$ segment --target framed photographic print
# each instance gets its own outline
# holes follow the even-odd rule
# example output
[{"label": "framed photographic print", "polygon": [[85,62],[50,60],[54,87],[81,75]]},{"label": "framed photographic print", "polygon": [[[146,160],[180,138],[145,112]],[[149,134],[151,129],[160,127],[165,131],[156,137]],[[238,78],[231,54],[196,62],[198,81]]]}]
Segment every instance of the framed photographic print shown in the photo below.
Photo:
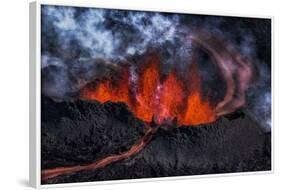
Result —
[{"label": "framed photographic print", "polygon": [[67,2],[63,4],[40,2],[30,4],[30,180],[33,187],[49,186],[122,181],[176,178],[200,177],[213,175],[218,176],[261,172],[268,173],[272,171],[272,47],[272,18],[235,15],[215,15],[207,13],[192,13],[184,11],[146,10],[117,7],[97,7],[93,5],[71,4]]}]

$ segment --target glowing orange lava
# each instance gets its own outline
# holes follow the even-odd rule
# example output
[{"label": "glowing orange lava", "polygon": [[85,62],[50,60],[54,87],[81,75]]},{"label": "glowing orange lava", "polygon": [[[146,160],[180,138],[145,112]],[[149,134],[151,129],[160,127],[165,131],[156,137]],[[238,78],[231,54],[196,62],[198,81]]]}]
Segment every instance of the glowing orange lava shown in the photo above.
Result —
[{"label": "glowing orange lava", "polygon": [[215,121],[216,117],[215,112],[215,108],[214,108],[210,105],[208,101],[203,101],[200,94],[201,90],[201,81],[196,64],[194,63],[190,65],[189,71],[188,90],[189,92],[188,97],[186,103],[186,107],[187,109],[184,115],[182,124],[196,125],[204,123],[209,123]]},{"label": "glowing orange lava", "polygon": [[144,121],[150,122],[153,118],[159,124],[176,119],[178,125],[195,125],[212,122],[216,120],[215,108],[210,105],[208,101],[202,99],[201,88],[201,79],[196,64],[194,63],[189,66],[187,74],[188,78],[186,82],[178,77],[175,71],[170,72],[166,77],[161,76],[160,71],[160,62],[159,57],[155,56],[147,59],[146,62],[138,74],[135,93],[131,93],[130,76],[127,68],[121,73],[121,77],[118,81],[114,81],[107,79],[102,80],[93,86],[85,86],[81,92],[81,98],[92,100],[96,100],[102,103],[107,101],[118,102],[123,102],[127,104],[130,109],[136,116]]},{"label": "glowing orange lava", "polygon": [[137,90],[136,94],[135,103],[131,108],[132,110],[138,118],[140,118],[145,121],[149,122],[158,110],[157,109],[157,88],[159,87],[160,83],[160,76],[159,72],[160,68],[160,61],[158,57],[152,57],[147,60],[147,62],[143,68],[141,68],[141,72],[139,78],[137,82]]}]

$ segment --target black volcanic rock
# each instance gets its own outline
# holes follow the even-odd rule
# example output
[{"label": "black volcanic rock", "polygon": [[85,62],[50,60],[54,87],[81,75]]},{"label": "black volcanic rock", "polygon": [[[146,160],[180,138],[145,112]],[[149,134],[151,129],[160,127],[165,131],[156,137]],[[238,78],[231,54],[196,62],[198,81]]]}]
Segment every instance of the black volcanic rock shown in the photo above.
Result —
[{"label": "black volcanic rock", "polygon": [[[221,118],[214,123],[190,127],[186,126],[171,129],[163,128],[159,128],[149,144],[138,154],[119,162],[113,163],[103,168],[59,176],[42,182],[47,184],[56,183],[81,182],[92,181],[126,179],[172,176],[207,174],[237,172],[258,171],[271,170],[271,133],[266,133],[242,110]],[[42,110],[44,112],[42,118],[42,168],[51,168],[58,166],[85,164],[92,162],[99,158],[126,150],[139,139],[143,135],[142,122],[136,119],[124,104],[107,103],[101,104],[95,101],[91,102],[78,100],[73,102],[65,102],[57,103],[48,98],[43,97]]]},{"label": "black volcanic rock", "polygon": [[41,149],[42,161],[41,165],[42,169],[64,166],[88,163],[100,158],[126,150],[138,140],[144,133],[142,123],[136,120],[125,104],[121,103],[109,103],[101,104],[96,101],[84,101],[80,100],[65,102],[56,102],[49,98],[42,95],[41,141],[42,143]]}]

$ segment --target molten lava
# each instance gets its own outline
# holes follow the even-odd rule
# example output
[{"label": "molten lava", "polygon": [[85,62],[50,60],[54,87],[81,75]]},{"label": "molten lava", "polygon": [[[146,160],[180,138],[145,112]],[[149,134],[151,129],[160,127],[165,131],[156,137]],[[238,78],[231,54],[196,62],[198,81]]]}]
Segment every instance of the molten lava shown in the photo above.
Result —
[{"label": "molten lava", "polygon": [[[149,122],[154,118],[156,123],[161,124],[166,121],[170,121],[176,118],[178,125],[195,125],[212,122],[216,119],[215,108],[211,106],[208,101],[202,99],[201,88],[201,79],[195,62],[191,64],[187,70],[187,80],[181,79],[178,77],[175,71],[170,72],[166,77],[162,76],[160,72],[160,62],[159,57],[155,56],[147,59],[146,63],[144,63],[138,74],[138,79],[134,87],[130,82],[130,76],[127,67],[120,74],[121,78],[117,81],[106,79],[96,83],[95,85],[87,86],[82,90],[81,95],[82,99],[96,100],[102,103],[109,101],[126,103],[130,109],[136,116],[144,121]],[[134,92],[130,89],[135,88]]]},{"label": "molten lava", "polygon": [[96,87],[95,90],[84,90],[82,94],[82,97],[88,99],[94,99],[99,101],[103,103],[108,101],[117,102],[123,102],[128,104],[128,106],[130,101],[129,98],[129,82],[128,78],[129,76],[127,71],[126,70],[121,73],[121,78],[116,85],[113,81],[108,80],[104,80],[99,83]]},{"label": "molten lava", "polygon": [[129,105],[129,106],[136,116],[141,119],[148,122],[150,121],[157,110],[158,103],[157,102],[157,92],[160,85],[160,76],[159,72],[160,68],[160,61],[157,56],[149,59],[143,68],[141,68],[141,73],[139,74],[139,78],[137,82],[136,87],[135,101],[133,105]]},{"label": "molten lava", "polygon": [[183,121],[184,124],[195,125],[212,122],[213,121],[215,121],[216,117],[215,112],[215,108],[210,106],[209,102],[207,101],[203,101],[201,97],[202,97],[200,93],[200,88],[201,82],[197,67],[195,63],[194,63],[190,65],[188,79],[188,85],[189,83],[188,90],[189,92],[186,104],[187,109],[184,115]]}]

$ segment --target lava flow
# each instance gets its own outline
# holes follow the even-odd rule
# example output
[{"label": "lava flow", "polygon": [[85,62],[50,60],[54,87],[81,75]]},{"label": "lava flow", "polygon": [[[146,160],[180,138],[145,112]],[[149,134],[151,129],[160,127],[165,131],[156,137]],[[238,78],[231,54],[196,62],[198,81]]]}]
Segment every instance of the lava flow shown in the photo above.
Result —
[{"label": "lava flow", "polygon": [[155,127],[150,127],[146,132],[144,136],[127,151],[124,152],[120,154],[116,155],[109,156],[97,161],[87,165],[79,166],[61,167],[50,169],[43,170],[41,174],[41,178],[42,180],[46,180],[64,174],[68,174],[76,172],[88,170],[92,169],[96,169],[104,167],[109,164],[115,162],[122,160],[140,152],[144,147],[151,139],[152,135],[156,132],[157,128]]}]

